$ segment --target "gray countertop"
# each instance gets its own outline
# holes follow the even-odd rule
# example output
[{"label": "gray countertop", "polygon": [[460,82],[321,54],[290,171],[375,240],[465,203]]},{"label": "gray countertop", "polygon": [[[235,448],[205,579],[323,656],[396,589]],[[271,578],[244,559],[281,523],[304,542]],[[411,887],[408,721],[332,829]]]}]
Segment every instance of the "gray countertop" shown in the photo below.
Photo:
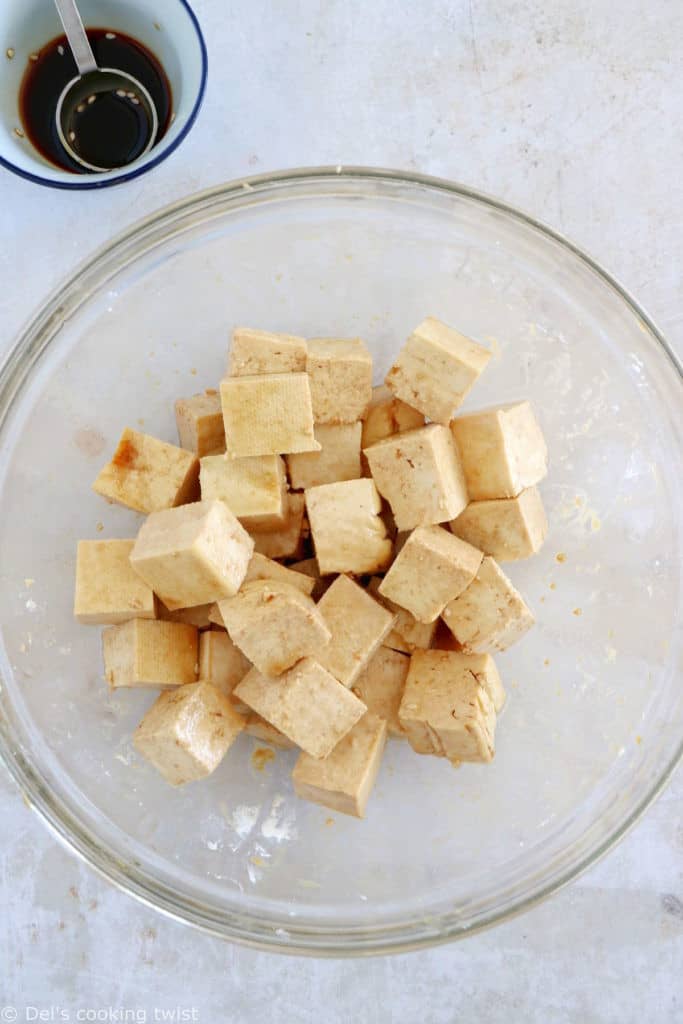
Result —
[{"label": "gray countertop", "polygon": [[[195,0],[212,58],[208,95],[199,122],[183,148],[149,176],[105,193],[57,194],[0,172],[0,307],[3,349],[39,301],[89,251],[137,218],[183,195],[228,179],[296,165],[365,164],[411,169],[455,179],[520,206],[584,246],[634,293],[682,354],[683,152],[683,6],[679,1],[545,0],[428,0],[416,6],[380,0],[299,0],[245,4]],[[161,1011],[186,1010],[172,1018],[205,1021],[345,1024],[349,1020],[451,1024],[456,1020],[602,1023],[683,1020],[683,775],[680,770],[664,794],[617,849],[575,883],[523,917],[456,945],[398,957],[348,962],[282,958],[233,947],[166,920],[108,886],[57,844],[2,773],[0,787],[3,844],[0,853],[0,1008],[0,1020],[53,1019],[117,1020],[114,1012],[139,1010],[137,1020],[162,1019]],[[31,1008],[53,1012],[39,1019]]]}]

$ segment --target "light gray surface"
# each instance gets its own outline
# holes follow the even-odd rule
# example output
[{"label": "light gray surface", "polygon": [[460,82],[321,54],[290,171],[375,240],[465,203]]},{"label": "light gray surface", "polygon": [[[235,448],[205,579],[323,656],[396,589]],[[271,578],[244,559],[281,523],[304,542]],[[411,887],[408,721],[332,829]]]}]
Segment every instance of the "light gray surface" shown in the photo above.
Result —
[{"label": "light gray surface", "polygon": [[[196,7],[208,38],[212,63],[207,99],[199,123],[182,149],[147,178],[98,195],[45,191],[0,171],[0,343],[4,347],[47,290],[89,250],[140,216],[190,192],[236,176],[304,164],[363,163],[413,169],[453,178],[503,197],[553,225],[590,251],[636,295],[683,353],[681,308],[683,140],[681,133],[683,9],[677,0],[614,5],[606,0],[424,2],[419,9],[386,1],[227,5],[219,0],[198,0]],[[0,776],[3,845],[0,854],[0,1005],[9,1004],[26,1020],[25,1006],[65,1008],[75,1021],[77,1010],[142,1009],[196,1009],[195,1019],[206,1021],[342,1024],[351,1019],[449,1024],[454,1021],[625,1022],[683,1019],[683,776],[681,772],[631,835],[600,864],[567,890],[518,920],[449,948],[373,961],[341,962],[283,959],[228,946],[166,921],[110,888],[56,844],[4,776]]]}]

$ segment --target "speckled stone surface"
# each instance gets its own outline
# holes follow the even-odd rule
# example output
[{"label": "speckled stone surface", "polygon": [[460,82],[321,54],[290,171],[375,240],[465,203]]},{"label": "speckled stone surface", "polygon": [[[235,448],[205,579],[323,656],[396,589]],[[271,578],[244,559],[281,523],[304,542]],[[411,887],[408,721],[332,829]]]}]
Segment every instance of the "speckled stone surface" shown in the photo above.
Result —
[{"label": "speckled stone surface", "polygon": [[[216,0],[195,0],[213,59],[207,100],[198,125],[181,150],[148,177],[102,194],[63,194],[40,189],[0,171],[0,346],[4,349],[38,302],[81,257],[137,218],[187,193],[234,177],[305,164],[375,164],[447,176],[502,197],[563,231],[601,261],[637,296],[683,355],[681,300],[683,151],[680,116],[683,105],[683,6],[676,0],[627,0],[616,6],[609,0],[430,0],[418,5],[356,0],[298,0],[237,5]],[[30,1008],[52,1011],[51,1020],[117,1019],[113,1012],[129,1009],[128,1019],[172,1019],[289,1024],[346,1024],[349,1020],[449,1024],[455,1021],[604,1024],[683,1020],[683,773],[679,772],[667,790],[620,846],[569,888],[519,919],[464,942],[423,953],[362,961],[320,961],[276,957],[230,946],[174,924],[118,893],[56,844],[5,776],[0,773],[0,916],[0,1008],[0,1020],[39,1019]]]}]

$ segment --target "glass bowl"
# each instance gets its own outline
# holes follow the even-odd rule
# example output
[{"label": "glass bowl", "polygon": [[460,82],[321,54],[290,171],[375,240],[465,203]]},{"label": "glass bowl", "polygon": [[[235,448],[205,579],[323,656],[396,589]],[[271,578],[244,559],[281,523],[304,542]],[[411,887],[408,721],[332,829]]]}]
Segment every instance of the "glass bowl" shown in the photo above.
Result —
[{"label": "glass bowl", "polygon": [[[60,838],[116,885],[162,911],[220,936],[274,950],[336,955],[406,950],[465,935],[528,907],[567,882],[614,844],[660,790],[681,755],[683,716],[681,600],[683,451],[681,368],[650,320],[618,284],[569,242],[503,204],[447,182],[390,172],[340,169],[291,172],[223,186],[169,207],[126,232],[82,266],[42,308],[17,343],[0,376],[1,747],[4,759],[23,792]],[[496,354],[466,407],[529,397],[537,409],[551,450],[551,472],[541,488],[551,523],[548,540],[539,556],[507,567],[536,612],[539,624],[521,643],[497,659],[508,693],[492,766],[462,766],[415,755],[405,743],[391,741],[364,822],[295,800],[289,780],[294,754],[279,752],[269,765],[251,755],[258,742],[243,735],[209,780],[174,791],[131,751],[131,731],[155,695],[143,692],[109,694],[102,677],[99,629],[75,625],[71,615],[76,542],[80,538],[134,536],[140,517],[100,500],[89,487],[126,424],[174,440],[173,400],[216,384],[224,371],[230,327],[243,323],[305,335],[361,335],[374,352],[378,381],[412,326],[431,313],[489,345]]]}]

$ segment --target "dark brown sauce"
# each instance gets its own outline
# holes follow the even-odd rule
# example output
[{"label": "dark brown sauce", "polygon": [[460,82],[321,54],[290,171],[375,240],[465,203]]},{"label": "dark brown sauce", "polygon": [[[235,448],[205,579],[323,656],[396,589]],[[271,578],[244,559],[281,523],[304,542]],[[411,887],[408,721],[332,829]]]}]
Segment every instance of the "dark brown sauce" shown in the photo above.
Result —
[{"label": "dark brown sauce", "polygon": [[120,442],[112,459],[112,464],[119,468],[128,468],[132,467],[136,460],[139,453],[136,447],[131,441],[125,439]]},{"label": "dark brown sauce", "polygon": [[[29,63],[21,85],[19,103],[22,122],[27,137],[42,156],[60,168],[77,174],[88,172],[71,158],[59,140],[55,120],[56,107],[62,90],[78,73],[66,37],[62,35],[47,43]],[[79,153],[86,154],[93,164],[105,167],[121,167],[133,161],[143,150],[149,135],[148,126],[141,121],[139,107],[132,118],[130,106],[115,102],[116,98],[104,97],[85,109],[79,120]],[[122,33],[103,28],[87,28],[87,34],[99,67],[124,71],[136,78],[148,91],[156,107],[159,124],[155,145],[164,137],[171,122],[172,110],[172,90],[164,69],[153,53],[137,40]]]}]

